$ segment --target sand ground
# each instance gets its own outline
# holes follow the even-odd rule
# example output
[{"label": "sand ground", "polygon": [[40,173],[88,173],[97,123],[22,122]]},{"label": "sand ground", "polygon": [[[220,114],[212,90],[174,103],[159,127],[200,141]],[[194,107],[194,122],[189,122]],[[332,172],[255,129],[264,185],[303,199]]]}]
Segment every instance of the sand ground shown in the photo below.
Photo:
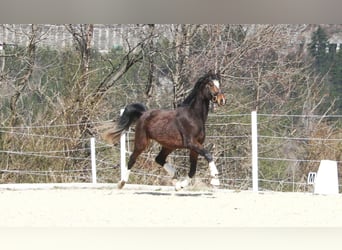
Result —
[{"label": "sand ground", "polygon": [[342,227],[342,195],[314,195],[310,193],[289,193],[267,192],[254,193],[250,191],[243,191],[239,192],[218,190],[212,191],[183,191],[177,192],[170,190],[164,190],[124,189],[120,190],[105,188],[98,189],[90,188],[79,188],[55,189],[23,190],[0,190],[0,227],[39,227],[43,226],[56,227],[270,227]]}]

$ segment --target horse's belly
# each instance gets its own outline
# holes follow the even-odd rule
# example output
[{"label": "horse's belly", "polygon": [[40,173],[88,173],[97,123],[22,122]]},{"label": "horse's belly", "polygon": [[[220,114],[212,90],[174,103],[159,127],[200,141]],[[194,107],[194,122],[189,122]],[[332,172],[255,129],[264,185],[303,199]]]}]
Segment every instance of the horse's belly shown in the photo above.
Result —
[{"label": "horse's belly", "polygon": [[162,145],[166,147],[173,148],[179,148],[183,146],[183,141],[181,135],[178,130],[173,129],[167,126],[165,126],[151,131],[150,136],[150,138],[156,141]]}]

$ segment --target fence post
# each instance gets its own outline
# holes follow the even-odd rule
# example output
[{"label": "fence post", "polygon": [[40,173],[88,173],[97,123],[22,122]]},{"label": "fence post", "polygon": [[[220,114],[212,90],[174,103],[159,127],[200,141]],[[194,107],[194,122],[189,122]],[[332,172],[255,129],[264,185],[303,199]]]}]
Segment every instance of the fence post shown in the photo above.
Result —
[{"label": "fence post", "polygon": [[251,118],[251,122],[252,126],[251,130],[252,138],[252,174],[253,186],[253,190],[254,192],[258,192],[259,188],[258,187],[258,143],[257,124],[257,113],[256,111],[252,111]]},{"label": "fence post", "polygon": [[[121,176],[121,180],[123,180],[125,178],[127,170],[126,163],[126,134],[124,131],[121,135],[120,140],[120,162]],[[123,114],[124,110],[125,109],[121,109],[120,114],[121,115]]]},{"label": "fence post", "polygon": [[95,143],[95,138],[90,138],[91,152],[91,158],[92,174],[92,183],[95,184],[97,183],[96,166],[96,160]]}]

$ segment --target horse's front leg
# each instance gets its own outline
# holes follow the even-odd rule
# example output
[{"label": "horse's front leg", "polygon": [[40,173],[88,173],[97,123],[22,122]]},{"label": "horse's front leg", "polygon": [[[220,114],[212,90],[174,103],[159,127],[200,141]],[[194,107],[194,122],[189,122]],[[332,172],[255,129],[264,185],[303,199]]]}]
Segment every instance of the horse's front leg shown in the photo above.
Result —
[{"label": "horse's front leg", "polygon": [[179,181],[176,183],[176,187],[175,187],[177,191],[190,185],[191,183],[191,181],[194,176],[196,172],[197,162],[198,158],[198,154],[196,151],[190,150],[190,169],[188,175],[188,177],[184,180],[183,181]]},{"label": "horse's front leg", "polygon": [[204,149],[203,146],[197,147],[199,146],[194,146],[193,149],[195,151],[199,154],[203,156],[208,161],[209,165],[210,174],[212,178],[210,184],[214,186],[219,186],[220,184],[220,182],[218,176],[218,171],[211,154],[208,150]]},{"label": "horse's front leg", "polygon": [[214,186],[219,186],[220,184],[220,182],[218,176],[218,171],[216,166],[214,162],[215,161],[213,161],[209,162],[209,164],[210,174],[212,178],[210,184]]}]

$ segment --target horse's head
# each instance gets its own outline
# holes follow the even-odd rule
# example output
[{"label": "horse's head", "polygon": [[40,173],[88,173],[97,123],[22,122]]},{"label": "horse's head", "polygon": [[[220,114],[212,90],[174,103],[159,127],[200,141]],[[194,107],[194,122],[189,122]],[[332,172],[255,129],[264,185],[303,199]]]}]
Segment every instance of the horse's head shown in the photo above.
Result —
[{"label": "horse's head", "polygon": [[208,89],[210,96],[212,102],[217,104],[218,106],[222,106],[226,103],[226,99],[220,87],[220,74],[218,73],[215,74],[211,72],[209,72],[208,77],[208,82],[206,85]]}]

